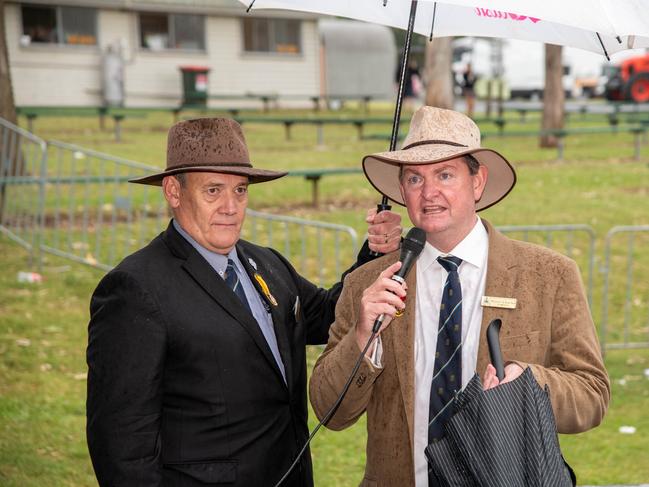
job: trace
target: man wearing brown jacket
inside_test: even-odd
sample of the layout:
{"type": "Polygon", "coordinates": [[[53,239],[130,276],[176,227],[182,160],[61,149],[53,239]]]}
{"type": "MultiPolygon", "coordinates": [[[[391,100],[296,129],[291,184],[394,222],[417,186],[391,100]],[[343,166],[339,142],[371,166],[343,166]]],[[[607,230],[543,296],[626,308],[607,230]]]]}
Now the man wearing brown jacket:
{"type": "Polygon", "coordinates": [[[480,129],[461,113],[424,106],[414,114],[403,150],[365,156],[363,164],[367,178],[380,192],[406,207],[412,223],[426,232],[427,243],[403,286],[389,278],[399,269],[398,252],[391,253],[356,270],[346,278],[325,352],[317,361],[310,383],[310,398],[317,416],[323,417],[338,396],[359,354],[369,338],[374,321],[381,313],[386,316],[375,344],[370,347],[346,397],[328,425],[332,430],[345,429],[366,412],[368,425],[367,462],[362,486],[432,486],[424,453],[426,445],[441,438],[457,390],[466,385],[476,371],[481,372],[485,389],[500,384],[488,359],[485,328],[495,317],[502,320],[501,345],[506,365],[504,383],[516,379],[527,366],[541,386],[548,386],[559,433],[580,433],[598,425],[606,412],[610,394],[609,382],[577,266],[573,261],[546,248],[506,238],[475,213],[499,202],[513,189],[516,178],[513,168],[499,153],[480,147],[480,129]]]}

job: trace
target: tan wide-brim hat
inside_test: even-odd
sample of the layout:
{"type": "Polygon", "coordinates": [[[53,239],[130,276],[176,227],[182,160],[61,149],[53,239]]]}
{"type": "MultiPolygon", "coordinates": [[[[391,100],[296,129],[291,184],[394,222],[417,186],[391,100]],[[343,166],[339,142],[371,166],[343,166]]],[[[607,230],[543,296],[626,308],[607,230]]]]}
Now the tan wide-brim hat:
{"type": "Polygon", "coordinates": [[[253,168],[242,129],[236,121],[226,118],[204,118],[183,121],[172,126],[168,133],[167,164],[165,171],[148,176],[132,179],[128,182],[160,186],[164,177],[180,173],[191,172],[213,172],[246,176],[251,184],[273,180],[284,176],[288,173],[253,168]]]}
{"type": "Polygon", "coordinates": [[[510,192],[516,183],[516,174],[509,162],[497,151],[480,147],[480,131],[476,124],[468,117],[458,112],[429,106],[425,106],[418,109],[413,115],[410,125],[410,129],[401,150],[384,152],[368,155],[363,158],[363,167],[366,177],[377,190],[398,204],[405,205],[400,190],[399,174],[401,165],[422,165],[433,164],[470,154],[481,164],[488,168],[487,182],[480,200],[476,202],[476,211],[480,211],[496,204],[510,192]]]}

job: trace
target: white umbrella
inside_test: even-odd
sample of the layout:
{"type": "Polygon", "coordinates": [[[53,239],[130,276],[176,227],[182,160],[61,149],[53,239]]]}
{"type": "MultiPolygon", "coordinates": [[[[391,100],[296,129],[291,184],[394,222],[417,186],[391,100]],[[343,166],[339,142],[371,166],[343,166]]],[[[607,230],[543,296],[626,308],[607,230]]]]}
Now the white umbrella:
{"type": "MultiPolygon", "coordinates": [[[[428,0],[238,0],[250,9],[282,9],[345,17],[405,29],[406,37],[389,151],[396,148],[404,87],[403,83],[410,48],[411,36],[414,32],[431,37],[440,37],[464,35],[521,39],[574,47],[601,53],[608,58],[611,53],[632,48],[649,47],[649,0],[446,0],[442,2],[428,0]]],[[[387,198],[383,198],[378,210],[390,209],[387,198]]]]}
{"type": "MultiPolygon", "coordinates": [[[[460,36],[501,37],[541,42],[574,47],[606,55],[632,48],[649,47],[649,0],[618,0],[622,5],[616,17],[610,19],[602,13],[602,0],[546,0],[542,2],[513,0],[445,0],[441,2],[426,0],[419,0],[413,31],[422,35],[435,37],[460,36]],[[586,2],[592,6],[591,10],[578,13],[586,2]],[[562,9],[558,7],[559,2],[567,5],[562,9]],[[627,14],[622,18],[628,22],[621,22],[623,12],[627,14]],[[644,10],[638,7],[644,3],[644,10]],[[548,4],[556,5],[551,9],[548,4]]],[[[407,30],[411,0],[255,0],[252,9],[281,9],[312,12],[326,15],[341,16],[407,30]]],[[[249,6],[253,0],[238,0],[249,6]]]]}
{"type": "MultiPolygon", "coordinates": [[[[512,12],[569,26],[573,26],[592,31],[617,36],[649,36],[649,2],[645,0],[501,0],[447,0],[448,3],[472,7],[485,8],[499,11],[512,12]]],[[[408,0],[395,0],[400,3],[408,0]]],[[[434,0],[422,0],[427,3],[434,0]]]]}

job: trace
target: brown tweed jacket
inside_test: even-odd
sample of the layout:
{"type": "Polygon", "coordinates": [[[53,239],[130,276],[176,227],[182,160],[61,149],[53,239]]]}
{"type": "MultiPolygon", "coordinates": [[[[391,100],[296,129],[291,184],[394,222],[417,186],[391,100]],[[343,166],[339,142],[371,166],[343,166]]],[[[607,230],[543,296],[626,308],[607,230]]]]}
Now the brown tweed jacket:
{"type": "MultiPolygon", "coordinates": [[[[484,308],[478,355],[478,372],[482,375],[489,361],[485,327],[495,318],[502,318],[501,345],[504,358],[530,367],[537,381],[548,386],[559,433],[583,432],[598,425],[604,416],[610,398],[610,384],[602,361],[600,348],[577,266],[572,260],[546,248],[510,239],[498,232],[486,221],[482,220],[489,234],[489,251],[485,296],[517,298],[516,309],[484,308]]],[[[413,445],[414,399],[414,338],[416,273],[413,268],[407,279],[409,291],[404,315],[394,320],[382,334],[383,352],[381,369],[375,369],[366,358],[339,409],[327,426],[338,431],[350,426],[366,411],[368,424],[367,459],[363,486],[414,486],[413,445]]],[[[346,278],[343,291],[336,308],[336,319],[330,330],[329,343],[316,364],[310,382],[310,399],[316,414],[321,418],[337,398],[360,352],[355,340],[354,331],[363,290],[377,278],[378,274],[398,258],[398,251],[362,266],[346,278]]]]}

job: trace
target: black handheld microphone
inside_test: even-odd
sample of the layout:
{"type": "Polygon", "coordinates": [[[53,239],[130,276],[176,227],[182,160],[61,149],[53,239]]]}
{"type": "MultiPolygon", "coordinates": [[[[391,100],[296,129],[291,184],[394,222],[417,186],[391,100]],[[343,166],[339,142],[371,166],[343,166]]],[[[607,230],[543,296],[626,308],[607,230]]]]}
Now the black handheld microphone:
{"type": "MultiPolygon", "coordinates": [[[[393,280],[402,284],[405,282],[405,278],[409,272],[412,266],[417,259],[424,247],[426,240],[426,234],[421,228],[413,227],[407,234],[401,245],[401,252],[399,260],[402,262],[402,267],[390,278],[393,280]]],[[[372,329],[373,333],[377,333],[385,319],[385,315],[381,314],[375,321],[372,329]]]]}

